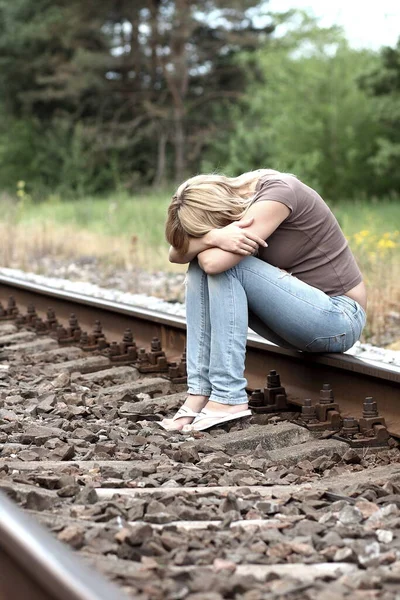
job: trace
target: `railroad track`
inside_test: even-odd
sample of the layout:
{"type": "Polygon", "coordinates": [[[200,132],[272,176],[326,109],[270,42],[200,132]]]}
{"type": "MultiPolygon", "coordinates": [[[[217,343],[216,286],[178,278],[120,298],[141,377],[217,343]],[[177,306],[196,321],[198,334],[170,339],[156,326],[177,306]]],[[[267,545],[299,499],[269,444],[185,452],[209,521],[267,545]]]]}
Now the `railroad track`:
{"type": "MultiPolygon", "coordinates": [[[[318,404],[323,383],[330,383],[334,399],[343,418],[358,419],[368,412],[364,418],[380,420],[373,408],[364,406],[365,398],[374,398],[390,434],[400,437],[400,418],[398,407],[400,396],[400,367],[379,364],[348,355],[318,355],[299,353],[277,347],[255,334],[250,334],[248,338],[246,361],[246,373],[250,390],[264,389],[267,373],[272,369],[278,373],[286,395],[286,402],[281,397],[277,404],[274,399],[278,391],[268,394],[269,398],[255,395],[252,401],[252,408],[257,412],[270,412],[286,410],[288,404],[302,406],[307,398],[318,404]]],[[[46,316],[49,306],[53,308],[59,323],[69,328],[71,312],[78,316],[78,322],[72,323],[72,330],[76,327],[76,343],[81,344],[80,338],[82,331],[90,332],[97,320],[102,326],[102,334],[110,340],[121,340],[123,332],[127,329],[133,330],[136,347],[149,349],[151,339],[156,338],[169,362],[181,363],[185,345],[185,322],[183,318],[154,311],[120,304],[30,283],[0,275],[0,298],[5,313],[14,311],[13,302],[7,307],[11,296],[16,306],[27,310],[29,306],[36,308],[30,317],[31,321],[46,316]]],[[[116,364],[123,362],[117,342],[113,359],[116,364]]],[[[353,421],[347,423],[350,435],[359,424],[353,421]]],[[[63,343],[63,336],[74,335],[63,330],[57,338],[63,343]]],[[[314,412],[307,407],[306,418],[310,422],[314,412]]],[[[326,409],[320,409],[316,416],[326,416],[326,409]]],[[[324,424],[329,430],[333,425],[328,418],[324,424]]],[[[42,333],[48,331],[49,323],[43,328],[42,333]]],[[[181,371],[176,373],[177,377],[184,375],[181,371]]],[[[335,412],[332,406],[329,413],[335,412]]],[[[153,356],[160,350],[156,349],[153,356]]]]}
{"type": "MultiPolygon", "coordinates": [[[[323,593],[326,579],[341,587],[349,572],[361,581],[365,570],[390,591],[398,563],[396,535],[390,532],[391,523],[400,517],[399,453],[391,436],[400,436],[397,408],[400,374],[398,369],[373,365],[349,356],[305,356],[277,348],[255,335],[249,336],[246,366],[254,415],[249,421],[191,437],[162,431],[154,421],[174,411],[185,397],[185,325],[183,319],[109,303],[2,277],[0,295],[0,450],[0,488],[94,568],[116,581],[131,598],[192,598],[207,593],[209,599],[240,597],[251,591],[255,597],[278,597],[282,590],[301,598],[323,593]],[[364,528],[359,540],[348,528],[364,528]]],[[[11,531],[7,505],[0,505],[0,552],[15,569],[0,572],[0,598],[15,599],[16,576],[33,588],[32,571],[27,574],[20,564],[27,561],[22,545],[6,543],[11,531]]],[[[39,592],[30,597],[90,600],[112,597],[107,587],[82,588],[76,596],[73,587],[64,589],[62,596],[40,587],[42,580],[58,581],[54,575],[39,576],[39,592]]]]}
{"type": "Polygon", "coordinates": [[[113,586],[82,565],[76,558],[42,528],[23,514],[5,497],[0,497],[0,520],[1,524],[0,553],[0,600],[123,600],[124,596],[113,586]]]}

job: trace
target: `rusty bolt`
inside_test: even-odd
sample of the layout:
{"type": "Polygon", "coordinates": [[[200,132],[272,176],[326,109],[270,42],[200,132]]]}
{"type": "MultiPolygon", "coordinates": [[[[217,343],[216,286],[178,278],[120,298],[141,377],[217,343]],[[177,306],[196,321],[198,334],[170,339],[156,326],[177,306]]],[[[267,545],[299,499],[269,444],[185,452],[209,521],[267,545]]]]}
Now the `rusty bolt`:
{"type": "Polygon", "coordinates": [[[167,360],[165,356],[159,356],[157,359],[157,367],[161,368],[159,369],[163,369],[167,368],[168,362],[167,364],[167,360]]]}
{"type": "Polygon", "coordinates": [[[47,326],[43,319],[39,317],[36,317],[34,321],[34,325],[37,332],[43,332],[47,331],[47,326]]]}
{"type": "Polygon", "coordinates": [[[350,436],[355,434],[359,432],[359,425],[357,421],[354,417],[345,417],[343,420],[343,424],[342,431],[344,435],[348,435],[350,436]]]}
{"type": "Polygon", "coordinates": [[[69,319],[69,326],[71,330],[78,329],[79,329],[79,324],[76,315],[73,313],[71,313],[69,319]]]}
{"type": "Polygon", "coordinates": [[[47,323],[50,327],[53,325],[57,324],[57,320],[55,312],[53,308],[49,307],[47,310],[47,323]]]}
{"type": "Polygon", "coordinates": [[[252,406],[263,406],[265,403],[264,394],[262,390],[258,388],[251,393],[249,404],[252,406]]]}
{"type": "Polygon", "coordinates": [[[85,331],[84,330],[81,334],[80,341],[81,344],[86,345],[89,343],[89,337],[87,332],[85,331]]]}
{"type": "Polygon", "coordinates": [[[332,389],[329,383],[324,383],[321,390],[320,389],[320,394],[319,403],[322,404],[330,404],[334,402],[334,398],[332,389]]]}
{"type": "Polygon", "coordinates": [[[93,335],[97,336],[100,335],[102,336],[103,334],[101,322],[98,320],[96,320],[93,329],[93,335]]]}
{"type": "Polygon", "coordinates": [[[11,310],[16,308],[16,302],[13,296],[10,296],[8,300],[8,309],[12,309],[11,310]]]}
{"type": "Polygon", "coordinates": [[[309,398],[304,400],[304,404],[302,406],[301,413],[303,420],[307,421],[312,420],[316,418],[316,415],[315,406],[312,405],[312,401],[309,398]]]}
{"type": "Polygon", "coordinates": [[[170,362],[168,376],[171,378],[175,378],[179,376],[179,370],[178,366],[176,362],[172,362],[171,364],[170,362]]]}
{"type": "Polygon", "coordinates": [[[276,370],[270,370],[270,371],[267,377],[267,388],[269,389],[279,387],[281,387],[280,377],[276,370]]]}
{"type": "Polygon", "coordinates": [[[157,352],[161,351],[161,344],[160,340],[157,337],[153,337],[151,341],[151,351],[153,352],[157,352]]]}
{"type": "Polygon", "coordinates": [[[34,305],[33,304],[29,304],[27,308],[27,315],[33,317],[33,316],[37,316],[36,310],[34,305]]]}
{"type": "Polygon", "coordinates": [[[186,357],[182,357],[182,358],[179,365],[179,369],[181,376],[187,377],[187,368],[186,357]]]}
{"type": "Polygon", "coordinates": [[[147,353],[145,348],[139,348],[138,353],[138,361],[143,363],[144,362],[148,362],[148,358],[147,353]]]}
{"type": "Polygon", "coordinates": [[[133,335],[131,329],[130,330],[129,328],[124,331],[123,338],[122,342],[125,344],[132,344],[133,342],[133,335]]]}
{"type": "Polygon", "coordinates": [[[115,341],[113,341],[109,347],[109,352],[110,356],[118,356],[121,354],[119,344],[115,341]]]}
{"type": "Polygon", "coordinates": [[[363,416],[364,418],[377,417],[378,415],[377,403],[374,401],[373,397],[366,397],[363,404],[363,416]]]}

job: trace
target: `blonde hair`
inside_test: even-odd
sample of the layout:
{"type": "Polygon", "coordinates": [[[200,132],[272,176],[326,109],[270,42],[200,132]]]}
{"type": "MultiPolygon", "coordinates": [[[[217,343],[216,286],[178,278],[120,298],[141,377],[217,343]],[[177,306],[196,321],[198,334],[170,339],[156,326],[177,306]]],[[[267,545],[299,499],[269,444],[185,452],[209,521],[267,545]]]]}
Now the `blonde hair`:
{"type": "Polygon", "coordinates": [[[223,175],[213,174],[198,175],[191,178],[180,185],[173,196],[169,207],[165,231],[166,237],[169,243],[180,252],[184,254],[188,249],[189,237],[201,237],[214,228],[221,228],[243,217],[253,201],[255,184],[261,176],[267,175],[276,176],[282,174],[277,171],[266,169],[244,173],[237,177],[227,177],[223,175]]]}

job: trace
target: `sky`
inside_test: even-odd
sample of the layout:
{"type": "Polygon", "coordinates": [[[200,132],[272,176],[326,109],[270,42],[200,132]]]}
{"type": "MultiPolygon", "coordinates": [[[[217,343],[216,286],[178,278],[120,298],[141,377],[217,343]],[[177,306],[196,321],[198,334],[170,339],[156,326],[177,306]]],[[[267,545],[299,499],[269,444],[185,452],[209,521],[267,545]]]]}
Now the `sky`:
{"type": "Polygon", "coordinates": [[[342,26],[351,45],[358,48],[365,48],[378,49],[381,45],[394,46],[400,36],[400,0],[381,0],[377,1],[367,0],[269,0],[268,9],[275,12],[283,12],[290,9],[309,9],[315,16],[320,18],[320,23],[323,27],[335,24],[342,26]]]}

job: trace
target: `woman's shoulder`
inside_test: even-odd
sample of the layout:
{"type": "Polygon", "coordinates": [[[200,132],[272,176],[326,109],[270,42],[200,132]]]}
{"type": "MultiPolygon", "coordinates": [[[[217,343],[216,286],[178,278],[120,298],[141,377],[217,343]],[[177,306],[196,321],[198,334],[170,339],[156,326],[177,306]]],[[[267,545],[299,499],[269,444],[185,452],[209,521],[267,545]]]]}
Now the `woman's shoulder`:
{"type": "Polygon", "coordinates": [[[292,180],[296,180],[295,176],[290,174],[275,172],[269,172],[261,175],[257,183],[255,190],[254,202],[265,201],[275,201],[280,202],[288,206],[291,211],[295,210],[297,203],[296,194],[292,180]]]}
{"type": "Polygon", "coordinates": [[[260,172],[256,187],[256,191],[266,187],[278,187],[276,186],[288,187],[292,186],[296,181],[299,182],[295,175],[288,173],[264,169],[261,169],[260,172]]]}

